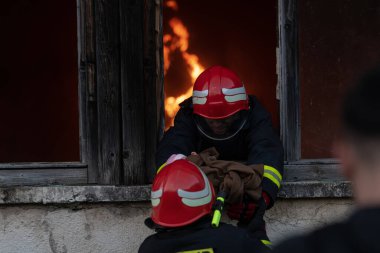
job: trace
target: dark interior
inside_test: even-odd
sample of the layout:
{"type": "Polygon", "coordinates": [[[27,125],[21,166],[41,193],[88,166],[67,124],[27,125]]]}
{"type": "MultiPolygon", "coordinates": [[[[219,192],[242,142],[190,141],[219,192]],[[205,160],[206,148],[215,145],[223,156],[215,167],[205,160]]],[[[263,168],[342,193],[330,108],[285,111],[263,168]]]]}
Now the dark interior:
{"type": "Polygon", "coordinates": [[[76,0],[57,1],[43,0],[14,0],[3,2],[0,11],[0,28],[2,32],[0,44],[2,58],[0,65],[0,162],[46,162],[79,161],[79,136],[78,91],[76,5],[76,0]]]}

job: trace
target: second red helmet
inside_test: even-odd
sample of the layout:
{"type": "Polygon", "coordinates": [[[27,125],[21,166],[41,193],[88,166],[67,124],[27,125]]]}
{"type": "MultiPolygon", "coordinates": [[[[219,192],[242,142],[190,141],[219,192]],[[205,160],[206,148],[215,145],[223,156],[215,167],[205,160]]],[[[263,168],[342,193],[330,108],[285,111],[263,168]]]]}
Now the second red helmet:
{"type": "Polygon", "coordinates": [[[215,199],[215,193],[212,185],[203,171],[198,166],[184,159],[179,159],[163,167],[158,173],[153,181],[151,194],[152,212],[151,219],[157,224],[166,227],[178,227],[187,225],[192,223],[204,216],[211,213],[213,203],[215,199]]]}
{"type": "Polygon", "coordinates": [[[213,66],[201,73],[195,82],[193,89],[193,94],[192,98],[193,102],[193,113],[209,119],[220,119],[228,117],[242,110],[248,110],[249,106],[248,97],[244,86],[240,79],[233,71],[221,66],[213,66]]]}

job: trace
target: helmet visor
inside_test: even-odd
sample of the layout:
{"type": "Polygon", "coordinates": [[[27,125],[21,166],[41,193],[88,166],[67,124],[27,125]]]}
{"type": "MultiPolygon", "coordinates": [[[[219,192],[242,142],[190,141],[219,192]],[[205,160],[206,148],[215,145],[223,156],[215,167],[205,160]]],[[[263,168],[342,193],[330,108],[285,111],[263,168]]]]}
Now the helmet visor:
{"type": "Polygon", "coordinates": [[[198,115],[194,115],[195,120],[198,130],[206,137],[213,140],[225,140],[233,138],[243,127],[245,125],[247,118],[247,110],[242,110],[228,117],[221,119],[209,119],[198,115]]]}

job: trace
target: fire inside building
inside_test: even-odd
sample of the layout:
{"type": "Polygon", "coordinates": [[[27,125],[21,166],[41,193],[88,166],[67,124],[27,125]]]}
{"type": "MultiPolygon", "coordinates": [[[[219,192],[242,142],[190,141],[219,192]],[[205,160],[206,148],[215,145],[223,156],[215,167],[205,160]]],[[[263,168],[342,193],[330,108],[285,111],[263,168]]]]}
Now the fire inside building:
{"type": "Polygon", "coordinates": [[[163,31],[165,75],[164,83],[165,89],[165,96],[166,128],[173,124],[173,118],[178,108],[178,104],[191,95],[193,83],[200,73],[207,68],[214,65],[222,65],[235,71],[242,78],[249,94],[255,94],[272,114],[275,127],[279,128],[278,100],[276,100],[276,57],[277,35],[276,1],[265,1],[261,2],[251,1],[237,1],[232,4],[227,1],[203,1],[169,0],[164,2],[164,19],[163,31]]]}
{"type": "Polygon", "coordinates": [[[154,232],[143,225],[151,213],[151,182],[156,173],[155,153],[165,131],[170,127],[181,102],[192,95],[192,85],[202,71],[214,65],[222,65],[236,72],[244,83],[249,94],[255,95],[271,115],[275,132],[280,136],[284,149],[284,175],[276,204],[264,213],[269,237],[275,243],[295,233],[302,233],[327,222],[347,217],[353,207],[351,183],[339,173],[340,164],[333,151],[333,142],[339,135],[339,103],[348,86],[380,60],[380,0],[341,0],[327,1],[305,0],[72,0],[57,1],[44,0],[5,0],[0,9],[1,47],[0,76],[0,227],[0,247],[2,252],[137,252],[142,240],[154,232]]]}
{"type": "MultiPolygon", "coordinates": [[[[374,30],[377,26],[377,3],[368,0],[364,3],[337,1],[329,7],[309,1],[299,1],[291,11],[297,14],[293,20],[281,20],[281,8],[278,1],[220,1],[214,0],[204,1],[166,0],[158,3],[153,17],[142,21],[140,32],[125,29],[122,23],[132,22],[130,14],[103,21],[89,11],[85,26],[90,28],[86,40],[78,38],[84,33],[78,30],[82,24],[77,19],[76,1],[57,3],[42,1],[34,2],[20,0],[5,4],[1,12],[1,26],[8,35],[0,42],[4,52],[0,67],[1,89],[0,95],[2,123],[0,127],[0,162],[62,162],[79,161],[83,156],[80,145],[85,146],[81,127],[86,127],[95,136],[101,133],[94,126],[100,124],[94,115],[88,115],[93,121],[91,127],[82,122],[84,113],[81,102],[86,101],[97,110],[101,110],[95,96],[103,96],[122,108],[115,111],[115,131],[119,136],[146,138],[155,139],[147,146],[155,147],[163,131],[171,126],[179,103],[191,95],[191,88],[197,76],[205,69],[214,65],[222,65],[235,71],[245,84],[249,94],[255,95],[271,114],[274,127],[286,146],[293,142],[287,149],[295,154],[291,160],[333,158],[332,143],[338,132],[337,114],[339,98],[345,90],[345,85],[378,60],[378,34],[374,30]],[[165,127],[160,127],[148,134],[142,133],[148,128],[150,117],[131,121],[129,112],[147,114],[131,108],[131,101],[123,99],[126,95],[139,101],[138,107],[148,109],[160,123],[163,116],[158,112],[165,109],[165,127]],[[111,46],[106,45],[106,57],[116,53],[115,66],[125,64],[116,76],[111,70],[98,68],[103,64],[110,66],[109,61],[87,64],[98,60],[102,47],[99,41],[110,40],[111,46]],[[78,78],[78,68],[93,81],[87,88],[90,98],[84,99],[78,91],[78,84],[84,86],[78,78]],[[92,55],[78,65],[78,39],[85,44],[84,49],[92,49],[92,55]],[[94,21],[107,26],[109,34],[98,36],[92,28],[94,21]],[[142,50],[146,57],[136,63],[130,55],[123,56],[134,47],[135,58],[142,50]],[[287,75],[291,80],[285,86],[282,70],[290,68],[293,73],[287,75]],[[134,43],[126,49],[125,45],[134,37],[128,33],[133,33],[142,45],[134,43]],[[115,82],[109,91],[102,91],[105,80],[115,82]],[[282,43],[281,24],[285,25],[285,35],[292,38],[282,43]],[[155,38],[150,38],[152,32],[146,28],[149,22],[155,26],[155,38]],[[294,124],[287,125],[291,116],[283,112],[288,109],[293,112],[294,124]],[[286,89],[293,90],[293,95],[285,100],[286,89]],[[147,73],[148,70],[159,74],[152,79],[147,73]],[[132,71],[133,74],[124,75],[122,71],[132,71]],[[153,55],[153,48],[162,60],[153,55]],[[129,60],[133,67],[140,70],[133,72],[129,60]],[[141,134],[136,134],[136,129],[141,129],[141,134]],[[124,129],[132,126],[133,131],[124,129]],[[160,77],[161,67],[164,77],[160,77]],[[130,81],[127,86],[124,78],[130,81]],[[288,133],[294,129],[296,134],[288,133]]],[[[132,14],[141,19],[148,16],[139,10],[140,6],[133,2],[136,9],[132,14]]],[[[116,3],[120,7],[107,6],[115,13],[132,10],[116,3]]],[[[88,0],[87,8],[102,8],[88,0]]],[[[118,153],[122,153],[120,146],[114,145],[118,153]]],[[[144,155],[152,153],[153,148],[149,152],[143,151],[144,155]]],[[[135,142],[143,143],[137,138],[135,142]]]]}

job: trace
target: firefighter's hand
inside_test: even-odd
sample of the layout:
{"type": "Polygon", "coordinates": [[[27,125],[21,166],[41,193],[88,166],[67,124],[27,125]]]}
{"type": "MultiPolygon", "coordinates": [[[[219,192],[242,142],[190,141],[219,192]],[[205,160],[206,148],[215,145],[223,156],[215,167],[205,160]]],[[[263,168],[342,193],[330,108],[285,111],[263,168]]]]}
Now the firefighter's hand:
{"type": "Polygon", "coordinates": [[[246,195],[244,195],[243,200],[241,203],[234,204],[228,207],[227,208],[227,214],[231,220],[238,220],[240,224],[241,223],[248,224],[252,219],[255,213],[257,206],[257,204],[250,198],[246,195]]]}

